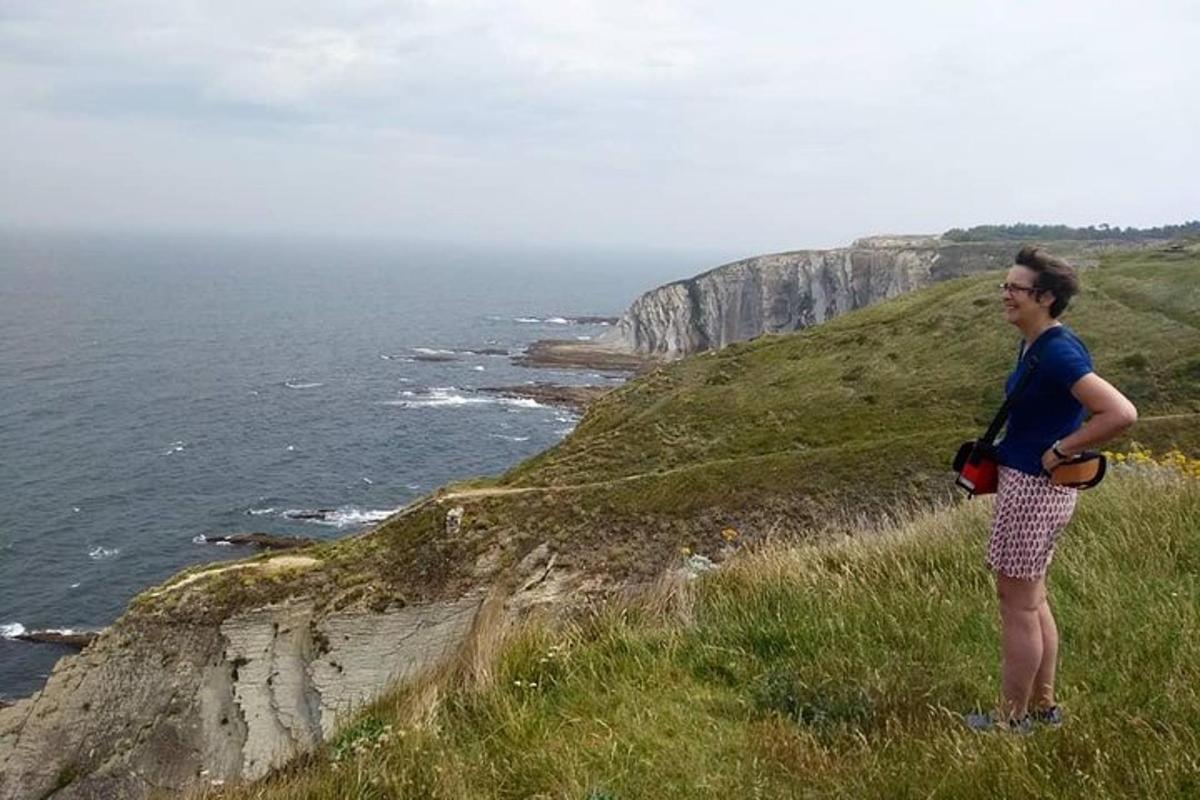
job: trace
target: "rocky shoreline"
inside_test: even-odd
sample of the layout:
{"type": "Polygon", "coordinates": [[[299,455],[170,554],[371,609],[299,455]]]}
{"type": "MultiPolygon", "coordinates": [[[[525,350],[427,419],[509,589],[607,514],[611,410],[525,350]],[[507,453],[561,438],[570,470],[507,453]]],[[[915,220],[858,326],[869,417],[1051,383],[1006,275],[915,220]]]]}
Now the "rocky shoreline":
{"type": "MultiPolygon", "coordinates": [[[[244,532],[225,535],[209,535],[203,537],[204,543],[252,546],[265,550],[271,550],[294,549],[319,543],[321,540],[315,538],[279,535],[259,532],[244,532]]],[[[313,516],[307,518],[324,519],[324,515],[312,511],[313,516]]]]}
{"type": "Polygon", "coordinates": [[[56,644],[81,649],[87,646],[99,636],[99,631],[80,631],[47,629],[23,632],[10,638],[30,643],[45,644],[56,644]]]}
{"type": "Polygon", "coordinates": [[[590,385],[571,386],[542,382],[531,384],[494,387],[482,387],[480,391],[510,398],[531,399],[541,404],[569,408],[581,414],[591,402],[611,389],[613,387],[590,385]]]}
{"type": "Polygon", "coordinates": [[[637,372],[655,363],[655,359],[620,348],[595,342],[583,342],[575,340],[539,340],[528,346],[524,352],[513,357],[513,362],[519,366],[534,367],[589,369],[603,372],[630,373],[637,372]]]}

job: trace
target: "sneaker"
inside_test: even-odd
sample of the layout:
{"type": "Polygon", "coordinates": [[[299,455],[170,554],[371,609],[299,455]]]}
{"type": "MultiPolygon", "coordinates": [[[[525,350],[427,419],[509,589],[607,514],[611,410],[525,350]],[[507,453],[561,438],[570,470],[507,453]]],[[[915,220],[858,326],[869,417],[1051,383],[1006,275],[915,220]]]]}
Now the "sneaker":
{"type": "Polygon", "coordinates": [[[1033,719],[1029,714],[1017,719],[1011,719],[1003,720],[994,712],[981,713],[975,712],[964,715],[963,721],[968,728],[977,732],[1001,731],[1021,735],[1027,735],[1033,732],[1033,719]]]}
{"type": "Polygon", "coordinates": [[[1065,716],[1060,706],[1053,705],[1046,708],[1034,710],[1030,712],[1033,722],[1046,725],[1053,728],[1061,727],[1065,720],[1065,716]]]}

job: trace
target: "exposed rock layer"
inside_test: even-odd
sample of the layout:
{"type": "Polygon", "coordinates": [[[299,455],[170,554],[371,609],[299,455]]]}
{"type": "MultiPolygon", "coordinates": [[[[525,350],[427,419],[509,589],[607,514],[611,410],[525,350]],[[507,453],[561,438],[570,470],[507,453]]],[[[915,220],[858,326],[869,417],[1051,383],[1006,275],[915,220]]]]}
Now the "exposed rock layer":
{"type": "Polygon", "coordinates": [[[688,279],[674,282],[642,294],[609,332],[596,341],[598,347],[660,358],[674,358],[752,338],[765,333],[789,332],[814,325],[841,314],[942,280],[1010,265],[1014,248],[1007,245],[946,243],[936,237],[877,237],[858,240],[850,248],[798,251],[759,256],[728,264],[688,279]]]}
{"type": "Polygon", "coordinates": [[[318,616],[309,602],[291,602],[238,614],[218,627],[138,620],[117,626],[80,655],[61,659],[43,691],[0,711],[0,799],[42,798],[61,784],[67,784],[55,797],[142,797],[154,788],[176,789],[203,781],[258,777],[330,737],[343,717],[388,687],[444,663],[463,642],[482,595],[472,594],[451,602],[372,613],[357,611],[318,616]]]}

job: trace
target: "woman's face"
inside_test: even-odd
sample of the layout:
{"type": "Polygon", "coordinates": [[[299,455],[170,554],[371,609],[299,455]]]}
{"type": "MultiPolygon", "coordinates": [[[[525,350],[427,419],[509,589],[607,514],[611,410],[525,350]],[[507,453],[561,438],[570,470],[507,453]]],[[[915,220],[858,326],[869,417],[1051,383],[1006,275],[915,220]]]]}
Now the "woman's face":
{"type": "MultiPolygon", "coordinates": [[[[1016,265],[1009,269],[1004,282],[1011,288],[1002,292],[1002,300],[1004,317],[1010,324],[1019,325],[1024,322],[1033,322],[1048,312],[1048,303],[1041,302],[1033,289],[1037,274],[1027,267],[1016,265]]],[[[1042,298],[1049,297],[1043,293],[1042,298]]]]}

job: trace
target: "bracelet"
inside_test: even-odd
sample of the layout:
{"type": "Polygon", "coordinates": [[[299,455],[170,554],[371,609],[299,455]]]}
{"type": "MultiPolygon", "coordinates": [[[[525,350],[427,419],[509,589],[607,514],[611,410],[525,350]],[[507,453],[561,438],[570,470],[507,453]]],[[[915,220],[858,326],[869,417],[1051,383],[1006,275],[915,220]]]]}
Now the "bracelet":
{"type": "Polygon", "coordinates": [[[1059,446],[1062,440],[1057,440],[1051,445],[1051,450],[1056,457],[1063,461],[1068,461],[1071,457],[1060,450],[1059,446]]]}

